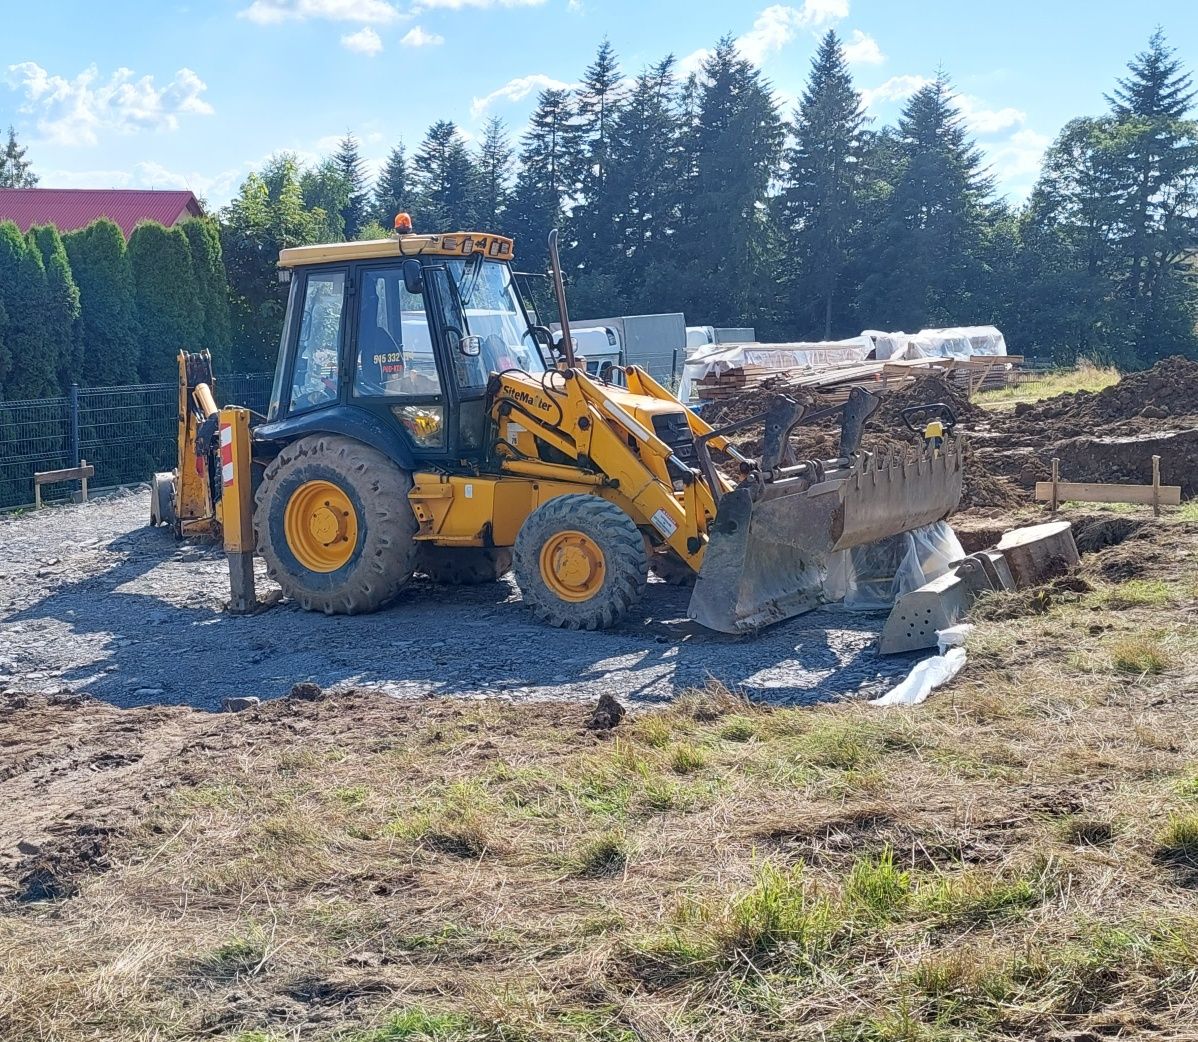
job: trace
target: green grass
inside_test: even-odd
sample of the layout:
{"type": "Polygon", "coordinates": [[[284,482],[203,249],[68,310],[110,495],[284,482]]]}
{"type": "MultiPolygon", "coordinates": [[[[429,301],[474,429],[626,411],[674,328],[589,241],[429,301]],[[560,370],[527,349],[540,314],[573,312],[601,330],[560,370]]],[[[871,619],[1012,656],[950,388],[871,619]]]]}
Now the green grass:
{"type": "Polygon", "coordinates": [[[751,719],[744,716],[730,716],[718,730],[718,735],[722,740],[734,742],[748,742],[757,735],[757,724],[751,719]]]}
{"type": "Polygon", "coordinates": [[[1165,607],[1179,598],[1179,590],[1175,584],[1159,580],[1134,579],[1099,591],[1093,598],[1095,605],[1115,610],[1139,607],[1165,607]]]}
{"type": "Polygon", "coordinates": [[[1167,671],[1173,664],[1173,658],[1161,645],[1159,641],[1148,635],[1143,634],[1123,638],[1115,642],[1111,649],[1111,662],[1114,669],[1119,672],[1138,676],[1158,675],[1167,671]]]}
{"type": "Polygon", "coordinates": [[[973,400],[978,405],[999,408],[1009,408],[1020,402],[1031,403],[1069,392],[1081,390],[1097,392],[1118,382],[1120,374],[1112,367],[1101,367],[1083,360],[1075,368],[1050,371],[1041,376],[974,395],[973,400]]]}
{"type": "Polygon", "coordinates": [[[670,754],[669,761],[671,769],[677,774],[689,774],[702,769],[707,765],[709,758],[707,751],[697,746],[687,743],[680,743],[673,748],[670,754]]]}
{"type": "Polygon", "coordinates": [[[437,1012],[420,1009],[408,1009],[393,1017],[384,1027],[366,1032],[353,1034],[345,1038],[345,1042],[479,1042],[495,1036],[474,1018],[465,1014],[449,1012],[437,1012]]]}
{"type": "Polygon", "coordinates": [[[1193,522],[1198,521],[1198,498],[1187,500],[1181,505],[1173,516],[1179,520],[1193,522]]]}
{"type": "Polygon", "coordinates": [[[910,873],[898,870],[894,864],[893,852],[888,846],[876,861],[862,859],[855,862],[846,881],[843,901],[855,919],[883,922],[897,917],[907,907],[912,893],[910,873]]]}
{"type": "Polygon", "coordinates": [[[1182,860],[1198,864],[1198,815],[1175,815],[1158,838],[1158,851],[1169,860],[1182,860]]]}
{"type": "Polygon", "coordinates": [[[197,967],[203,976],[217,980],[229,981],[255,973],[265,962],[268,954],[266,933],[259,925],[251,924],[247,929],[232,936],[200,957],[197,967]]]}
{"type": "Polygon", "coordinates": [[[1040,880],[1026,877],[1007,878],[975,872],[968,872],[960,875],[941,877],[917,888],[914,900],[915,907],[947,925],[983,924],[1006,917],[1018,916],[1041,902],[1044,893],[1040,880]]]}

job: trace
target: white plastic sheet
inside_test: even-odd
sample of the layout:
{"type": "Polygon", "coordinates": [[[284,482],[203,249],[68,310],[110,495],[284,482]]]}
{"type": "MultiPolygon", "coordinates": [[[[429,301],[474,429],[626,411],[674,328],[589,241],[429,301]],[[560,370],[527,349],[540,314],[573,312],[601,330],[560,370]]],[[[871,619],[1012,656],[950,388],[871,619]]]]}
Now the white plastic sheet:
{"type": "Polygon", "coordinates": [[[884,695],[871,701],[872,705],[885,706],[919,704],[926,700],[931,691],[947,682],[957,675],[966,664],[966,650],[962,647],[953,647],[943,654],[930,657],[916,664],[906,678],[884,695]]]}
{"type": "Polygon", "coordinates": [[[942,521],[871,544],[831,554],[824,589],[825,599],[856,611],[876,611],[890,608],[898,598],[947,573],[951,567],[965,557],[964,550],[948,523],[942,521]]]}

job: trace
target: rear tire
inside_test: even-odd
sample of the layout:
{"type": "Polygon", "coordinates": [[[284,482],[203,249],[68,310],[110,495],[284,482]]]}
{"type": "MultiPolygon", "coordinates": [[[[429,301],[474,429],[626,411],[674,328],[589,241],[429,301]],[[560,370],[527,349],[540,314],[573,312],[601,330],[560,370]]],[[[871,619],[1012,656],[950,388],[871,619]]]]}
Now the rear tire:
{"type": "Polygon", "coordinates": [[[411,576],[418,548],[414,538],[419,527],[407,496],[412,486],[412,477],[381,452],[349,438],[324,434],[305,437],[285,447],[267,467],[256,496],[255,523],[257,546],[271,575],[286,595],[306,609],[331,614],[355,614],[378,610],[393,600],[411,576]],[[318,523],[306,533],[296,516],[297,504],[314,503],[312,489],[330,489],[330,498],[345,505],[348,532],[330,540],[318,523]]]}
{"type": "Polygon", "coordinates": [[[416,571],[421,572],[437,583],[449,585],[476,585],[495,582],[512,569],[512,552],[510,548],[456,548],[425,545],[421,549],[415,565],[416,571]]]}
{"type": "Polygon", "coordinates": [[[518,534],[514,550],[514,571],[525,603],[539,620],[555,627],[592,630],[609,627],[618,622],[643,597],[648,575],[648,560],[644,540],[632,519],[616,505],[591,494],[566,494],[544,503],[525,520],[518,534]]]}

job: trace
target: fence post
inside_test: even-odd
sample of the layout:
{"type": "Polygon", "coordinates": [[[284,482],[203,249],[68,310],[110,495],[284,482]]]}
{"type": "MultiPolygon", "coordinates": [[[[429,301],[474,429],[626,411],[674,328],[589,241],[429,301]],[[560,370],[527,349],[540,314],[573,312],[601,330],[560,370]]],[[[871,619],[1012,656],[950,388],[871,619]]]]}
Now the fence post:
{"type": "Polygon", "coordinates": [[[72,466],[76,467],[80,466],[80,421],[79,398],[79,387],[77,383],[71,383],[69,393],[70,427],[70,459],[72,466]]]}

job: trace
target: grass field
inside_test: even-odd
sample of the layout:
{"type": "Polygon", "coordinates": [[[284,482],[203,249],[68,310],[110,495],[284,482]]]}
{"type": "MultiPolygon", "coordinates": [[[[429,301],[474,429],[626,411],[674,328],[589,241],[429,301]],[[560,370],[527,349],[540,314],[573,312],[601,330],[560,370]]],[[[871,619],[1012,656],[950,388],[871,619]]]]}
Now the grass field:
{"type": "Polygon", "coordinates": [[[601,1042],[825,1039],[866,1042],[1198,1037],[1198,710],[1197,530],[1179,524],[1087,560],[1086,583],[986,604],[963,675],[921,708],[882,710],[859,702],[793,710],[752,705],[716,685],[603,732],[586,729],[587,706],[396,700],[366,693],[276,702],[233,717],[179,711],[28,707],[0,721],[0,743],[46,758],[59,713],[74,756],[87,741],[141,759],[96,775],[82,806],[55,806],[55,788],[39,783],[8,806],[91,846],[87,858],[41,852],[40,901],[10,899],[0,917],[0,1037],[27,1040],[331,1039],[340,1042],[601,1042]]]}
{"type": "Polygon", "coordinates": [[[1118,382],[1119,374],[1113,367],[1103,367],[1084,361],[1072,369],[1052,370],[1004,387],[975,394],[973,401],[981,406],[998,409],[1012,408],[1019,403],[1030,403],[1061,394],[1080,390],[1099,391],[1118,382]]]}

